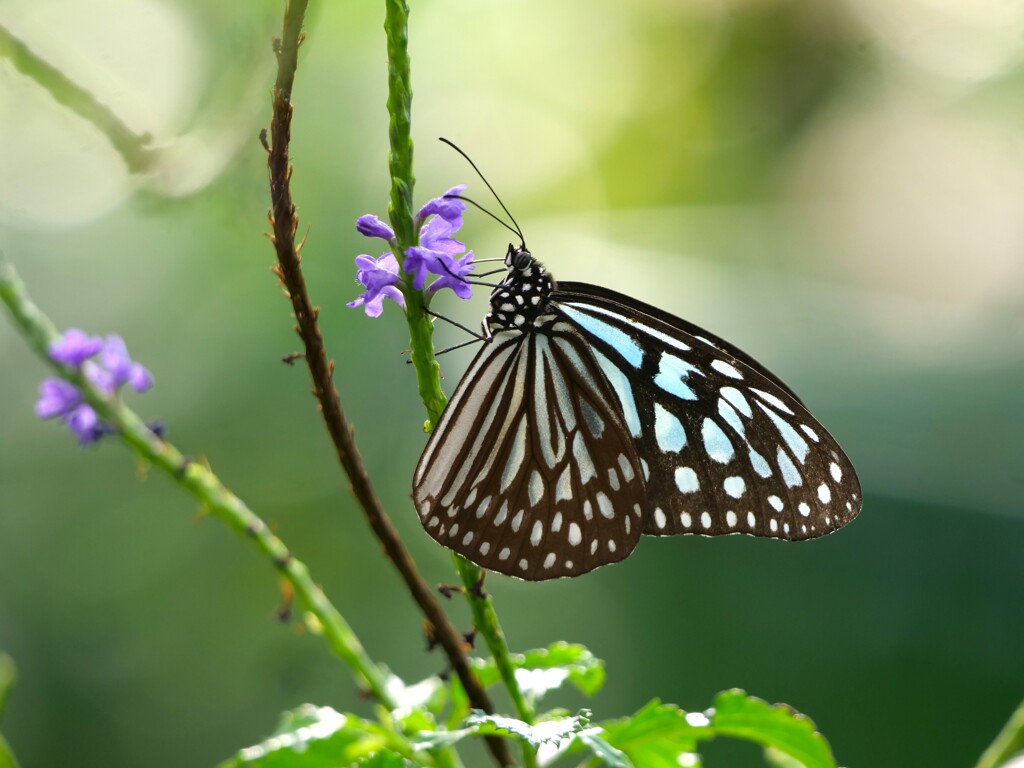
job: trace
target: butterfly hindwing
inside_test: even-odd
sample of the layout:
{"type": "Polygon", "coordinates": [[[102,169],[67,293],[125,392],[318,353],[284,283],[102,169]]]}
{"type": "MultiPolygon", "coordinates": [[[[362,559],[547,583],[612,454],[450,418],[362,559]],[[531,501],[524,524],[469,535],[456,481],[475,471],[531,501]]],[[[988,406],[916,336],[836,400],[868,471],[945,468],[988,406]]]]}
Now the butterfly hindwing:
{"type": "Polygon", "coordinates": [[[824,535],[848,523],[861,510],[860,489],[854,469],[836,442],[784,384],[748,355],[688,323],[607,290],[577,283],[562,283],[554,296],[558,310],[582,330],[609,379],[625,382],[615,390],[628,423],[632,417],[640,432],[633,437],[646,474],[645,535],[742,533],[788,539],[804,539],[824,535]]]}
{"type": "Polygon", "coordinates": [[[585,339],[572,324],[553,317],[533,332],[499,331],[474,360],[437,425],[414,473],[414,500],[424,526],[433,538],[483,567],[532,581],[577,575],[628,556],[640,537],[646,503],[641,464],[629,427],[618,408],[618,401],[585,339]]]}

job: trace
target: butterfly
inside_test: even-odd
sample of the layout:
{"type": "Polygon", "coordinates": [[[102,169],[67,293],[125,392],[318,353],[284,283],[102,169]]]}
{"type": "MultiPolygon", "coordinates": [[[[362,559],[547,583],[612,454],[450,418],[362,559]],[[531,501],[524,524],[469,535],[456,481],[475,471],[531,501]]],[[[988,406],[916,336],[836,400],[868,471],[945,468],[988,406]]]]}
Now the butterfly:
{"type": "Polygon", "coordinates": [[[435,540],[484,568],[530,581],[576,576],[629,556],[642,536],[746,534],[792,540],[814,539],[848,524],[861,510],[861,491],[855,470],[842,449],[785,383],[736,346],[682,319],[607,288],[576,282],[557,282],[527,249],[510,244],[504,262],[508,273],[490,294],[490,310],[483,322],[485,341],[434,428],[414,473],[413,500],[424,528],[435,540]]]}

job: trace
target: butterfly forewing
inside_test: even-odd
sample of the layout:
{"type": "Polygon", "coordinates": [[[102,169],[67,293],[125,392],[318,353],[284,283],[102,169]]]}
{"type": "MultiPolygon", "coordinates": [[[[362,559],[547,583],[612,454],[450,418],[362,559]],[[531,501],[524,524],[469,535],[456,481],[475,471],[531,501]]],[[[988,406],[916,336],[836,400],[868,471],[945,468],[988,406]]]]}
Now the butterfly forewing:
{"type": "Polygon", "coordinates": [[[827,431],[812,417],[791,390],[747,354],[688,323],[607,290],[577,283],[563,283],[553,296],[557,310],[582,330],[606,376],[613,384],[627,423],[633,423],[634,439],[646,477],[645,535],[742,533],[788,539],[805,539],[824,535],[848,523],[861,510],[860,487],[852,465],[827,431]]]}
{"type": "Polygon", "coordinates": [[[618,407],[618,398],[583,335],[570,323],[553,316],[527,333],[500,330],[478,354],[452,397],[421,458],[414,479],[414,500],[424,526],[433,538],[481,566],[526,579],[537,580],[576,575],[625,558],[635,546],[642,531],[646,502],[641,463],[630,427],[618,407]]]}

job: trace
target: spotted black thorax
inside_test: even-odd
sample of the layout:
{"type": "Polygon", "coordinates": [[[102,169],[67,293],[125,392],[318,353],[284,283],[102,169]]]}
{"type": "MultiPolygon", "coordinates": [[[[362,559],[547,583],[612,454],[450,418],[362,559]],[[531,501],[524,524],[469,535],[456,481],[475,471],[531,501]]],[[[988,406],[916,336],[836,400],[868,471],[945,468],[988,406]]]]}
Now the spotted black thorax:
{"type": "Polygon", "coordinates": [[[533,324],[539,316],[550,313],[549,303],[551,293],[558,288],[555,280],[524,246],[516,247],[510,244],[504,261],[509,272],[497,287],[492,290],[490,297],[491,310],[483,321],[484,332],[489,338],[495,330],[512,330],[526,327],[533,324]]]}

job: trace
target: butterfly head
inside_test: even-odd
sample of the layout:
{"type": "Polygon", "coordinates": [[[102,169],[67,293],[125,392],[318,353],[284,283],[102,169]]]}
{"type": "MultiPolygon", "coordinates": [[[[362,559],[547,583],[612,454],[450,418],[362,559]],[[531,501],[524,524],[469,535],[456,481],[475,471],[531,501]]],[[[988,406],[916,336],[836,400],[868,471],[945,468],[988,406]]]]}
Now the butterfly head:
{"type": "Polygon", "coordinates": [[[534,258],[524,245],[516,246],[510,244],[504,260],[509,273],[492,292],[490,298],[491,310],[486,319],[487,327],[493,330],[525,328],[531,326],[539,316],[548,312],[549,298],[556,285],[554,280],[539,261],[534,258]]]}

